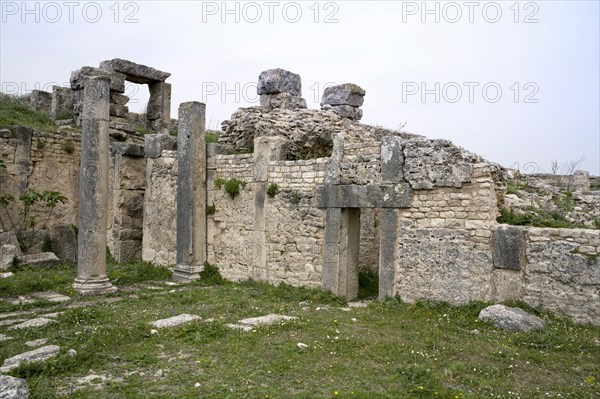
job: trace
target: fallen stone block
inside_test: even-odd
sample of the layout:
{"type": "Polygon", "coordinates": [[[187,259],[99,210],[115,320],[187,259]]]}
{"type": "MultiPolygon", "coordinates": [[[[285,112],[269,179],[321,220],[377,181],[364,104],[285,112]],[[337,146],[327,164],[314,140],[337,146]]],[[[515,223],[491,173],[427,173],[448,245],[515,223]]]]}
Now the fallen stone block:
{"type": "Polygon", "coordinates": [[[49,345],[28,352],[22,353],[18,355],[5,359],[3,365],[0,369],[1,372],[9,372],[14,369],[18,367],[25,362],[31,363],[36,362],[42,362],[47,360],[51,358],[56,355],[60,351],[60,347],[56,345],[49,345]]]}
{"type": "Polygon", "coordinates": [[[5,375],[0,375],[0,399],[29,399],[29,392],[27,384],[25,380],[5,375]]]}
{"type": "Polygon", "coordinates": [[[239,329],[245,331],[251,331],[255,328],[261,326],[268,325],[272,325],[284,321],[294,320],[297,319],[296,317],[284,315],[274,314],[268,314],[268,315],[257,317],[244,319],[240,320],[235,324],[227,324],[226,326],[233,329],[239,329]]]}
{"type": "Polygon", "coordinates": [[[158,328],[166,328],[178,326],[182,324],[197,320],[201,320],[202,317],[195,315],[185,314],[175,316],[165,319],[163,319],[148,323],[152,326],[158,328]]]}
{"type": "Polygon", "coordinates": [[[60,264],[61,260],[52,252],[44,252],[42,253],[19,256],[18,258],[19,265],[20,264],[28,265],[36,267],[52,267],[60,264]]]}
{"type": "Polygon", "coordinates": [[[519,308],[513,308],[498,304],[484,308],[480,313],[478,317],[479,320],[490,322],[495,326],[502,329],[518,332],[526,332],[531,330],[542,329],[545,324],[543,320],[536,316],[528,313],[519,308]]]}
{"type": "Polygon", "coordinates": [[[9,328],[11,330],[30,328],[40,328],[52,323],[53,323],[57,321],[51,319],[40,317],[41,318],[37,318],[29,320],[19,324],[14,325],[9,328]]]}
{"type": "Polygon", "coordinates": [[[34,297],[40,299],[46,300],[50,302],[57,303],[61,303],[70,301],[71,299],[70,297],[53,292],[38,292],[40,293],[35,293],[31,295],[34,297]]]}

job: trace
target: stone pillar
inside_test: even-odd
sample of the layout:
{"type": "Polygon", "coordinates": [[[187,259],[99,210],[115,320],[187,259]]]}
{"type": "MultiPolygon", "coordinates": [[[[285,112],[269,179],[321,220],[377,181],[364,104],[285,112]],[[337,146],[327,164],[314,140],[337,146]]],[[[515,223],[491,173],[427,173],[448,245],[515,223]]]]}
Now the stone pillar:
{"type": "Polygon", "coordinates": [[[150,97],[147,110],[148,127],[154,132],[162,134],[169,134],[170,122],[171,84],[163,82],[153,82],[149,84],[150,97]]]}
{"type": "Polygon", "coordinates": [[[360,208],[328,208],[326,214],[323,274],[322,288],[345,297],[350,300],[355,299],[358,293],[358,264],[360,233],[360,208]]]}
{"type": "Polygon", "coordinates": [[[380,231],[380,246],[379,269],[379,299],[383,299],[395,296],[396,272],[396,256],[398,217],[398,210],[393,208],[381,208],[380,231]]]}
{"type": "Polygon", "coordinates": [[[178,113],[179,118],[178,135],[178,163],[177,186],[177,262],[173,277],[176,281],[187,281],[198,279],[206,259],[206,155],[205,132],[205,104],[197,102],[187,102],[180,105],[178,113]]]}
{"type": "Polygon", "coordinates": [[[109,91],[110,79],[102,76],[95,76],[86,79],[83,91],[81,160],[80,171],[79,231],[78,238],[78,272],[73,286],[75,290],[82,294],[94,295],[117,291],[108,280],[106,273],[106,258],[109,170],[109,91]]]}

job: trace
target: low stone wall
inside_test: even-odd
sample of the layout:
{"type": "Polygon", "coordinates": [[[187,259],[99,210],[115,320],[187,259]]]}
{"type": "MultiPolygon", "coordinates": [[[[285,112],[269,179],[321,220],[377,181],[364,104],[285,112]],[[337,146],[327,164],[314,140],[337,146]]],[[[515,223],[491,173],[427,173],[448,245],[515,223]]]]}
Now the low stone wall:
{"type": "Polygon", "coordinates": [[[600,252],[600,230],[573,229],[528,228],[525,230],[526,244],[526,265],[520,278],[522,282],[522,299],[532,306],[539,306],[556,313],[568,315],[580,322],[600,324],[600,265],[598,259],[600,252]]]}

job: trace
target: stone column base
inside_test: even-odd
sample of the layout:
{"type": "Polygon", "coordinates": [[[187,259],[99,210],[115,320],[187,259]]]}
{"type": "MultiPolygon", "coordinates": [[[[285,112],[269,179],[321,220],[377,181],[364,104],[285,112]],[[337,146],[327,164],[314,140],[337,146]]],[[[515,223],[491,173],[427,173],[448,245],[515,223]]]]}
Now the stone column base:
{"type": "Polygon", "coordinates": [[[73,285],[74,290],[83,295],[101,295],[116,292],[117,288],[110,283],[108,278],[88,279],[84,279],[76,278],[73,285]]]}
{"type": "Polygon", "coordinates": [[[183,282],[189,282],[200,278],[199,273],[205,268],[202,266],[194,266],[177,264],[174,270],[172,278],[176,281],[183,282]]]}

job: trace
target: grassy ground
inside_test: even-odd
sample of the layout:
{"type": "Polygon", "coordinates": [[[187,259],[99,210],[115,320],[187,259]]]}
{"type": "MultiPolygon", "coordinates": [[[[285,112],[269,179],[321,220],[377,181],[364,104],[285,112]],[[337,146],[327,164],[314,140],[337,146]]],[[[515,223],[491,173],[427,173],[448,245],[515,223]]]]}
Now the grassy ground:
{"type": "MultiPolygon", "coordinates": [[[[68,303],[28,310],[38,314],[61,311],[58,322],[44,328],[16,332],[0,325],[0,333],[14,336],[13,340],[0,342],[0,360],[31,349],[25,346],[25,341],[44,338],[61,347],[60,356],[42,365],[25,365],[9,374],[27,379],[33,398],[450,398],[600,398],[600,328],[578,325],[537,312],[548,322],[544,330],[527,333],[508,333],[476,320],[478,313],[486,304],[476,303],[461,307],[429,303],[407,304],[397,299],[371,303],[368,307],[348,309],[344,300],[320,291],[252,282],[234,283],[226,282],[213,286],[198,282],[175,287],[159,282],[143,282],[168,278],[166,271],[147,264],[116,265],[112,262],[108,269],[121,290],[108,298],[79,298],[71,292],[70,284],[75,274],[74,267],[64,266],[55,271],[35,271],[25,268],[9,279],[0,279],[0,298],[52,289],[72,296],[74,302],[87,301],[87,307],[67,309],[68,303]],[[298,317],[295,321],[245,332],[227,329],[224,324],[269,313],[278,313],[298,317]],[[183,313],[197,314],[205,319],[153,334],[148,322],[183,313]],[[78,351],[73,358],[67,354],[69,348],[78,351]],[[306,349],[299,349],[297,343],[309,345],[306,349]],[[95,374],[85,382],[79,379],[95,374]]],[[[3,304],[0,310],[0,319],[6,311],[27,310],[24,306],[3,304]]],[[[214,274],[205,278],[210,283],[220,283],[214,274]]]]}
{"type": "Polygon", "coordinates": [[[34,112],[24,105],[19,103],[14,99],[7,99],[6,97],[0,96],[0,127],[9,127],[13,125],[18,125],[30,127],[38,130],[50,132],[56,132],[59,128],[51,122],[46,114],[39,112],[34,112]]]}

